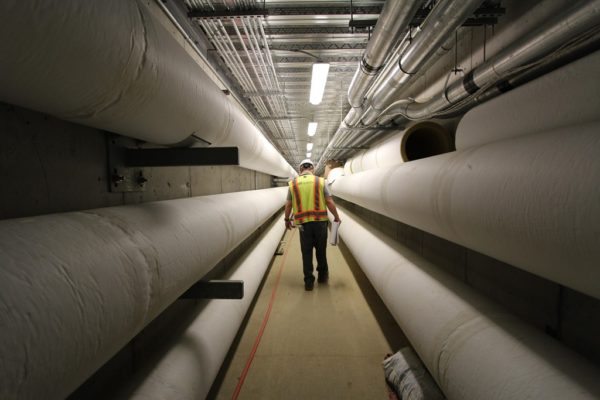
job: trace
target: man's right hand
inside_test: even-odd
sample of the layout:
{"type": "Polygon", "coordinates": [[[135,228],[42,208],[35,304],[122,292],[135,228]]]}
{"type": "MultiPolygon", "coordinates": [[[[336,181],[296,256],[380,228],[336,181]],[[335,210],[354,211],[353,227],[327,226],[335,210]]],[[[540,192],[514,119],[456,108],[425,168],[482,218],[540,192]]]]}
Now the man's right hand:
{"type": "Polygon", "coordinates": [[[285,221],[286,229],[288,230],[292,230],[290,229],[294,228],[294,225],[292,220],[287,220],[285,221]]]}

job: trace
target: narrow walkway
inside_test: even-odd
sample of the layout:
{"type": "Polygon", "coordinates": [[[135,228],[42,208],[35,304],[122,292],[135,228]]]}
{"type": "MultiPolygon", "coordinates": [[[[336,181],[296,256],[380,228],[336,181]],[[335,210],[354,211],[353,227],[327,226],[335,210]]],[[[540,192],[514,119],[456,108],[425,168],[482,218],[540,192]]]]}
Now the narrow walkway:
{"type": "Polygon", "coordinates": [[[328,246],[328,259],[331,279],[327,285],[317,284],[312,292],[306,292],[303,285],[300,248],[298,232],[288,232],[284,236],[286,254],[275,257],[261,291],[237,345],[222,371],[209,398],[221,400],[232,399],[241,376],[248,370],[237,398],[241,400],[270,399],[328,399],[386,399],[387,395],[381,362],[385,354],[396,351],[407,344],[405,337],[348,251],[342,244],[338,247],[328,246]],[[246,367],[271,302],[272,306],[269,318],[249,368],[246,367]],[[281,270],[280,278],[274,297],[273,292],[281,270]]]}

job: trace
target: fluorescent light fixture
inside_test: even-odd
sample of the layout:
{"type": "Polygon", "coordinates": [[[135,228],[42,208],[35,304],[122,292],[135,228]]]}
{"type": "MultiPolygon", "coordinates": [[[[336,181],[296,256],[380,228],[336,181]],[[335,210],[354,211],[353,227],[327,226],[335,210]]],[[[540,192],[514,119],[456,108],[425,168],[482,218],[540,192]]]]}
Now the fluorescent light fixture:
{"type": "Polygon", "coordinates": [[[311,151],[313,147],[313,143],[309,142],[308,141],[306,148],[307,146],[307,151],[311,151]]]}
{"type": "Polygon", "coordinates": [[[313,63],[311,86],[310,97],[310,103],[316,105],[321,103],[327,79],[329,68],[329,63],[313,63]]]}
{"type": "Polygon", "coordinates": [[[316,131],[318,123],[316,122],[309,122],[308,127],[308,136],[314,136],[316,133],[316,131]]]}
{"type": "Polygon", "coordinates": [[[306,158],[311,158],[312,153],[311,152],[307,152],[306,154],[306,158]]]}

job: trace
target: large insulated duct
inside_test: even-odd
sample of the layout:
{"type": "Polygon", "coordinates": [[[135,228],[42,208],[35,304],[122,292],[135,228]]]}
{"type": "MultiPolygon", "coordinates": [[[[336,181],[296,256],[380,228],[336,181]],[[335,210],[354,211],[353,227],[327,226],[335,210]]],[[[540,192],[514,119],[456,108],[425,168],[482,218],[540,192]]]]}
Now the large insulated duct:
{"type": "Polygon", "coordinates": [[[411,161],[448,152],[453,150],[451,135],[447,129],[437,123],[431,122],[423,122],[415,124],[407,129],[385,140],[379,144],[367,150],[361,152],[349,160],[345,164],[345,171],[347,175],[375,168],[386,167],[399,164],[407,161],[411,161]]]}
{"type": "Polygon", "coordinates": [[[600,248],[598,244],[600,220],[600,134],[600,123],[596,122],[542,133],[527,135],[385,168],[371,170],[337,179],[332,186],[333,194],[384,215],[464,246],[594,297],[600,298],[600,248]]]}
{"type": "Polygon", "coordinates": [[[186,400],[205,399],[249,308],[285,230],[282,218],[279,218],[257,241],[253,248],[246,253],[232,274],[226,278],[244,281],[244,298],[239,300],[212,300],[201,310],[186,330],[143,379],[127,398],[132,399],[156,400],[173,399],[186,400]]]}
{"type": "Polygon", "coordinates": [[[284,205],[285,187],[208,196],[9,220],[0,221],[0,395],[2,399],[64,398],[120,349],[148,323],[204,275],[237,245],[284,205]]]}
{"type": "Polygon", "coordinates": [[[449,400],[461,400],[570,399],[596,399],[600,397],[600,371],[588,361],[552,338],[526,324],[504,309],[480,295],[467,285],[435,267],[417,254],[382,235],[363,221],[341,210],[340,235],[440,387],[449,400]]]}
{"type": "Polygon", "coordinates": [[[238,146],[241,166],[278,176],[292,176],[294,171],[239,108],[224,94],[140,0],[125,1],[113,0],[94,2],[67,0],[34,1],[8,0],[0,2],[0,35],[8,39],[0,42],[0,100],[53,115],[66,120],[158,144],[176,144],[194,135],[216,146],[238,146]]]}
{"type": "Polygon", "coordinates": [[[600,120],[600,80],[598,80],[598,71],[600,67],[600,50],[528,83],[471,110],[462,118],[457,128],[456,145],[458,149],[462,149],[537,131],[543,131],[588,122],[600,120]]]}

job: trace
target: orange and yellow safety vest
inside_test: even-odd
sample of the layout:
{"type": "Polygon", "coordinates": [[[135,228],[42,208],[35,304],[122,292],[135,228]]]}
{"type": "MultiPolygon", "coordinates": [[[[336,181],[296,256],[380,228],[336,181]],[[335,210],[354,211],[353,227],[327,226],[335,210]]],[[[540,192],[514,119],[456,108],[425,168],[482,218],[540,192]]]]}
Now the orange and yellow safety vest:
{"type": "Polygon", "coordinates": [[[324,179],[310,174],[300,175],[289,183],[292,199],[292,205],[294,216],[294,220],[296,224],[301,224],[313,221],[325,221],[328,219],[325,199],[324,187],[325,183],[324,179]]]}

